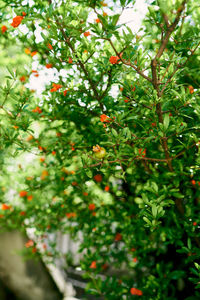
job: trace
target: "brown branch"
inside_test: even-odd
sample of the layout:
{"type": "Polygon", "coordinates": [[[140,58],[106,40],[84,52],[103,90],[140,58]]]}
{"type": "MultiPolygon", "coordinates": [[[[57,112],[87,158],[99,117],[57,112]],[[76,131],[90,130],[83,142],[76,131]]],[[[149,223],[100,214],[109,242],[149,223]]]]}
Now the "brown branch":
{"type": "Polygon", "coordinates": [[[160,58],[163,53],[164,49],[165,49],[171,35],[179,21],[183,10],[184,10],[186,2],[188,1],[186,0],[184,0],[182,4],[178,10],[177,15],[174,21],[171,26],[169,26],[164,39],[163,42],[160,47],[158,53],[157,53],[155,58],[158,59],[160,58]]]}
{"type": "Polygon", "coordinates": [[[158,82],[157,69],[157,64],[158,60],[162,55],[168,43],[170,37],[175,28],[178,23],[180,19],[181,14],[184,9],[185,5],[187,0],[184,0],[181,6],[173,23],[169,26],[164,38],[156,55],[152,60],[151,62],[152,76],[152,82],[154,87],[157,91],[158,95],[158,97],[160,97],[159,86],[158,82]]]}
{"type": "MultiPolygon", "coordinates": [[[[172,61],[168,64],[167,68],[166,68],[164,73],[161,79],[159,80],[162,81],[163,80],[169,69],[169,68],[173,61],[172,61]]],[[[172,60],[175,54],[175,50],[172,55],[171,60],[172,60]]]]}
{"type": "MultiPolygon", "coordinates": [[[[125,161],[129,161],[129,157],[128,159],[118,159],[111,161],[105,161],[107,162],[101,161],[100,162],[87,166],[88,165],[83,166],[83,168],[87,168],[94,167],[105,164],[110,163],[108,164],[115,163],[119,163],[121,166],[121,162],[125,161]]],[[[135,160],[147,161],[158,162],[166,163],[167,161],[167,159],[161,159],[145,157],[141,157],[137,156],[138,157],[134,157],[131,161],[132,162],[135,160]]],[[[94,157],[90,157],[93,158],[94,160],[94,157]]],[[[172,159],[171,157],[170,159],[172,159]]]]}
{"type": "Polygon", "coordinates": [[[106,94],[107,93],[109,88],[111,84],[112,78],[112,67],[111,69],[108,73],[108,79],[107,84],[105,89],[102,93],[100,97],[100,99],[103,99],[106,94]]]}
{"type": "Polygon", "coordinates": [[[86,64],[90,58],[94,55],[95,51],[93,51],[83,63],[84,64],[86,64]]]}
{"type": "MultiPolygon", "coordinates": [[[[172,33],[175,29],[180,19],[181,14],[185,6],[187,0],[184,0],[177,12],[177,15],[174,21],[168,28],[158,51],[154,58],[153,58],[151,62],[152,78],[152,83],[156,91],[159,98],[161,97],[161,94],[159,88],[159,84],[157,72],[157,66],[158,60],[162,55],[168,43],[170,37],[172,33]]],[[[173,171],[171,160],[169,153],[167,141],[167,137],[165,136],[161,138],[161,144],[164,151],[167,162],[168,167],[171,172],[173,171]]],[[[161,102],[156,103],[156,112],[158,117],[159,123],[163,123],[163,118],[162,111],[161,102]]]]}
{"type": "Polygon", "coordinates": [[[168,29],[170,26],[168,17],[164,12],[163,17],[163,18],[168,29]]]}
{"type": "Polygon", "coordinates": [[[150,78],[143,73],[139,68],[134,65],[129,61],[127,61],[123,59],[122,58],[120,55],[121,52],[118,52],[115,47],[111,40],[107,38],[105,39],[108,40],[111,46],[115,52],[115,53],[119,58],[120,61],[125,65],[132,67],[137,73],[150,82],[152,82],[151,78],[150,78]]]}
{"type": "Polygon", "coordinates": [[[80,66],[86,77],[90,85],[90,86],[94,93],[94,95],[98,102],[102,112],[104,113],[106,112],[104,108],[102,103],[101,103],[99,94],[96,88],[95,84],[92,79],[91,79],[89,74],[85,66],[81,60],[79,58],[71,42],[70,43],[70,39],[66,34],[62,26],[58,20],[56,18],[56,22],[59,26],[59,28],[64,38],[66,43],[69,47],[76,58],[78,62],[78,64],[76,65],[80,66]]]}
{"type": "Polygon", "coordinates": [[[184,150],[183,150],[172,158],[175,159],[180,156],[184,154],[185,152],[191,148],[192,148],[197,145],[195,144],[197,143],[193,143],[193,144],[184,150]]]}
{"type": "MultiPolygon", "coordinates": [[[[136,157],[133,159],[138,160],[152,161],[155,162],[165,162],[166,164],[167,160],[168,159],[160,159],[156,158],[142,157],[136,157]]],[[[172,160],[172,158],[168,158],[171,160],[172,160]]]]}
{"type": "Polygon", "coordinates": [[[180,64],[177,65],[173,72],[170,76],[169,78],[164,85],[160,93],[160,95],[162,95],[168,84],[171,80],[172,78],[178,70],[182,68],[186,65],[189,60],[193,55],[198,48],[200,44],[200,42],[199,42],[196,47],[192,50],[190,50],[191,52],[190,56],[188,56],[188,57],[184,63],[180,65],[180,64]]]}
{"type": "Polygon", "coordinates": [[[137,100],[133,98],[126,95],[122,95],[125,97],[133,101],[139,105],[140,105],[151,110],[152,110],[152,107],[149,106],[142,103],[137,102],[137,100]]]}

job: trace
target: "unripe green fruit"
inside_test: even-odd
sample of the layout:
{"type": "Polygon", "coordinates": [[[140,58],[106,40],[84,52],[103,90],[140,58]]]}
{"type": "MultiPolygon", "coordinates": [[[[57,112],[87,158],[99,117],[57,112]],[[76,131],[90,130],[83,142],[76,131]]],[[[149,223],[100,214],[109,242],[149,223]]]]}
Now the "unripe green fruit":
{"type": "Polygon", "coordinates": [[[94,156],[99,159],[101,159],[105,157],[106,153],[106,152],[105,148],[101,147],[100,150],[100,151],[94,153],[94,156]]]}

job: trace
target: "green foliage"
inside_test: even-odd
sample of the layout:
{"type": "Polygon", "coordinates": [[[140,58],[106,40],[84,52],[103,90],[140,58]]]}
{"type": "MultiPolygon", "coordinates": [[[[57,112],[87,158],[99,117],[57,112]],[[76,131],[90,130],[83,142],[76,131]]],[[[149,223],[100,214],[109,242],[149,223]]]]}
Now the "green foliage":
{"type": "MultiPolygon", "coordinates": [[[[6,25],[8,29],[0,34],[0,46],[2,50],[0,60],[1,75],[0,112],[0,189],[0,230],[17,228],[23,230],[34,228],[38,240],[43,240],[46,234],[59,231],[68,233],[77,240],[81,232],[80,252],[84,253],[80,266],[89,280],[87,292],[109,300],[138,298],[134,293],[139,290],[143,299],[199,299],[200,219],[199,215],[200,197],[200,161],[199,140],[200,120],[199,57],[199,10],[197,1],[151,1],[147,14],[143,21],[143,29],[136,35],[127,24],[120,24],[120,14],[129,6],[134,6],[135,1],[109,1],[108,6],[102,1],[37,1],[32,5],[21,6],[21,1],[0,1],[1,26],[6,25]],[[50,69],[54,74],[52,81],[46,82],[43,92],[39,94],[32,91],[29,84],[31,80],[50,69]],[[21,21],[25,29],[20,25],[14,28],[10,25],[15,14],[21,16],[24,11],[26,15],[21,21]],[[106,149],[105,155],[94,155],[94,147],[106,149]],[[37,41],[38,31],[42,37],[37,41]],[[19,191],[26,191],[24,196],[19,191]]],[[[57,251],[56,244],[52,242],[41,254],[53,260],[60,255],[57,251]]],[[[26,248],[27,252],[35,254],[35,245],[26,248]]],[[[73,265],[71,256],[65,259],[73,265]]]]}

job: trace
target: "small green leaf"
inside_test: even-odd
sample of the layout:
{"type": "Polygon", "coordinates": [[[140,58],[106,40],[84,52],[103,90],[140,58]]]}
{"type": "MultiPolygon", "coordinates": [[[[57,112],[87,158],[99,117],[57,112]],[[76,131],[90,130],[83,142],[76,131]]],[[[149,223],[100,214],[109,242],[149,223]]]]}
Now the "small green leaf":
{"type": "Polygon", "coordinates": [[[188,249],[191,249],[191,240],[192,239],[188,238],[187,243],[188,249]]]}
{"type": "Polygon", "coordinates": [[[143,217],[143,220],[150,225],[151,225],[151,222],[147,217],[143,217]]]}
{"type": "Polygon", "coordinates": [[[90,178],[94,177],[93,176],[92,171],[89,169],[88,169],[85,171],[87,176],[90,178]]]}
{"type": "Polygon", "coordinates": [[[168,128],[169,124],[169,115],[167,114],[165,114],[164,119],[164,129],[166,130],[168,128]]]}
{"type": "Polygon", "coordinates": [[[155,204],[153,204],[152,207],[152,214],[155,219],[157,215],[157,208],[155,204]]]}
{"type": "Polygon", "coordinates": [[[152,184],[153,190],[155,190],[156,193],[158,193],[158,185],[154,182],[150,183],[152,184]]]}
{"type": "Polygon", "coordinates": [[[117,137],[118,135],[117,131],[113,128],[112,127],[111,131],[114,137],[117,137]]]}

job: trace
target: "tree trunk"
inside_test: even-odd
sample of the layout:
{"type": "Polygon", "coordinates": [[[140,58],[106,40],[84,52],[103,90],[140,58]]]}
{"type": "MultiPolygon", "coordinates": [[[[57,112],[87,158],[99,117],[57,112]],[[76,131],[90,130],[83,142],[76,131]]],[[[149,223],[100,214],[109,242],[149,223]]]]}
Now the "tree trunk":
{"type": "MultiPolygon", "coordinates": [[[[17,231],[8,232],[0,233],[0,280],[16,295],[17,299],[24,300],[61,300],[62,296],[50,275],[47,269],[44,264],[40,259],[36,260],[31,259],[25,260],[23,256],[18,253],[24,249],[25,242],[27,242],[27,238],[21,233],[17,231]]],[[[2,300],[7,297],[3,295],[3,290],[4,289],[0,289],[0,293],[2,291],[2,300]]]]}

